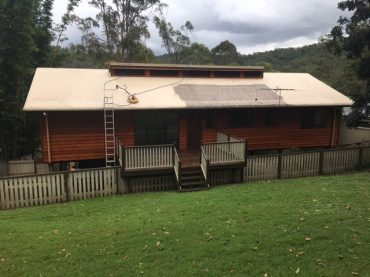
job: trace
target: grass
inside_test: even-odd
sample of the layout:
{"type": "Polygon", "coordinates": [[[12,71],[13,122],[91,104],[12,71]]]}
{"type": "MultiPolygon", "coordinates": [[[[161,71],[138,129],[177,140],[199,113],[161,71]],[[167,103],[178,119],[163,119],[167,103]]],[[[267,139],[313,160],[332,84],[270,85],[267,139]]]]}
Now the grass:
{"type": "Polygon", "coordinates": [[[253,183],[220,187],[205,192],[189,193],[150,193],[102,198],[86,201],[5,211],[0,211],[0,276],[206,276],[351,276],[355,275],[370,276],[370,171],[331,177],[318,177],[253,183]]]}

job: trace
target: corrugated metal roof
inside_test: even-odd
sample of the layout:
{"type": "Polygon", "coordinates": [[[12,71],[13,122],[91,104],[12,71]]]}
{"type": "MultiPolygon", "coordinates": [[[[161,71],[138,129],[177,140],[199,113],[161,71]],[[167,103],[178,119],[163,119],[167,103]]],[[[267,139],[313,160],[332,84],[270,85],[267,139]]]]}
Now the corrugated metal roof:
{"type": "Polygon", "coordinates": [[[303,73],[266,73],[263,79],[202,78],[142,77],[111,77],[107,69],[71,69],[37,68],[24,108],[25,111],[50,111],[91,110],[102,110],[104,96],[113,96],[115,108],[124,110],[139,109],[175,109],[198,108],[245,107],[306,106],[352,106],[352,101],[347,97],[310,75],[303,73]],[[137,94],[138,104],[127,104],[127,94],[121,89],[116,89],[116,85],[126,88],[131,94],[137,94]],[[295,89],[293,90],[273,90],[278,87],[285,89],[295,89]]]}

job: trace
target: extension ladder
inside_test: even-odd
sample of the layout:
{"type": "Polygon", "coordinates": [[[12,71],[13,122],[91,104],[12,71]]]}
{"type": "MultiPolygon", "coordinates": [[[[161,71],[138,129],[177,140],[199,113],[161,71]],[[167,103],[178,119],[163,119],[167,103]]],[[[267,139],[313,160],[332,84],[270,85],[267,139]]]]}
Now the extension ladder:
{"type": "Polygon", "coordinates": [[[113,96],[109,97],[105,96],[104,99],[104,119],[105,141],[105,153],[106,167],[115,166],[116,162],[116,156],[115,133],[115,126],[114,109],[113,96]]]}

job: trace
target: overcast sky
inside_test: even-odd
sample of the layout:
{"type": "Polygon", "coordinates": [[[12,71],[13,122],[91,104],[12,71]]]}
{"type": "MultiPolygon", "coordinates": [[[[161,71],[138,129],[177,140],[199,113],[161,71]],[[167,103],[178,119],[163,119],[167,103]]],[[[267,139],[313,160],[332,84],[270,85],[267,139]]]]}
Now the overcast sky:
{"type": "MultiPolygon", "coordinates": [[[[164,0],[169,6],[167,10],[167,20],[178,28],[184,24],[186,20],[190,20],[196,29],[190,36],[192,42],[204,43],[211,49],[224,40],[229,40],[237,46],[239,52],[246,54],[280,48],[301,46],[317,42],[319,37],[329,32],[336,23],[341,13],[337,8],[338,0],[184,0],[164,0]]],[[[164,52],[156,30],[151,23],[150,30],[152,37],[145,42],[156,54],[164,52]]],[[[88,0],[84,0],[76,12],[80,17],[95,16],[96,10],[88,5],[88,0]]],[[[56,21],[60,21],[61,16],[65,11],[68,0],[55,0],[54,9],[54,16],[56,21]]],[[[78,43],[80,35],[75,27],[70,27],[67,33],[70,42],[78,43]]]]}

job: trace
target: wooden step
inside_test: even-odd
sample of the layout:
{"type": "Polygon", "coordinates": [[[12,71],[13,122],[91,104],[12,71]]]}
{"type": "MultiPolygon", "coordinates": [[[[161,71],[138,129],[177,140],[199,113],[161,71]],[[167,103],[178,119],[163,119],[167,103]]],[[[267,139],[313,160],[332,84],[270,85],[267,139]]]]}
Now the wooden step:
{"type": "Polygon", "coordinates": [[[191,188],[182,188],[177,191],[181,192],[190,192],[201,191],[209,189],[208,185],[207,187],[203,187],[191,188]]]}
{"type": "Polygon", "coordinates": [[[210,187],[209,186],[205,181],[203,174],[199,165],[198,166],[194,166],[190,167],[182,168],[181,175],[181,185],[179,189],[179,191],[184,192],[196,191],[208,189],[210,187]]]}

